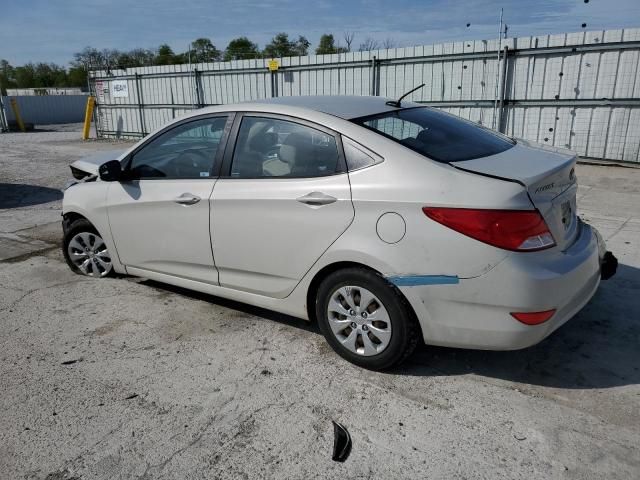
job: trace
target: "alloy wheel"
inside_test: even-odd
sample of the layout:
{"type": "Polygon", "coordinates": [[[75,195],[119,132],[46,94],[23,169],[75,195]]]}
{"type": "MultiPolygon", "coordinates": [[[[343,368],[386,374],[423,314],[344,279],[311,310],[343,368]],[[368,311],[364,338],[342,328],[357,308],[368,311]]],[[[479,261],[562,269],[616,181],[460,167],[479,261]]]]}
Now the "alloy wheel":
{"type": "Polygon", "coordinates": [[[333,333],[343,346],[353,353],[364,356],[370,356],[378,354],[385,350],[389,344],[392,333],[391,321],[388,312],[380,300],[370,291],[358,286],[342,286],[331,294],[327,309],[329,324],[333,333]]]}
{"type": "Polygon", "coordinates": [[[70,241],[67,248],[68,256],[72,263],[85,275],[98,278],[108,275],[112,269],[112,261],[106,245],[101,237],[94,233],[90,232],[79,232],[70,241]]]}

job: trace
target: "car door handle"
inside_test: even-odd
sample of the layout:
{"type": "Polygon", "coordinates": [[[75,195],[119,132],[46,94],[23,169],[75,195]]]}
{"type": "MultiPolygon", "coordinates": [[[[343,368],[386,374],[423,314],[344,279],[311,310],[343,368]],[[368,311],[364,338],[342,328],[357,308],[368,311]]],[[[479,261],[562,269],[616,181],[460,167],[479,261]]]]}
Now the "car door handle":
{"type": "Polygon", "coordinates": [[[192,194],[188,193],[184,193],[178,197],[174,199],[174,202],[179,204],[186,205],[192,205],[198,203],[201,199],[201,198],[192,194]]]}
{"type": "Polygon", "coordinates": [[[297,201],[303,203],[310,205],[315,205],[317,206],[330,204],[336,202],[338,198],[319,192],[312,192],[304,196],[297,198],[297,201]]]}

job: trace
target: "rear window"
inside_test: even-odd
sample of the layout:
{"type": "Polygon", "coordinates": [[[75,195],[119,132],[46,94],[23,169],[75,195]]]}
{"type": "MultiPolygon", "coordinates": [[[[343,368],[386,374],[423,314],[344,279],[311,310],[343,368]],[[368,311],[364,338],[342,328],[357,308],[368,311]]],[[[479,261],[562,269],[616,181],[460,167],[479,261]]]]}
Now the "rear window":
{"type": "Polygon", "coordinates": [[[445,163],[468,160],[493,155],[507,150],[513,146],[514,142],[507,137],[463,119],[426,107],[419,107],[400,110],[354,120],[354,122],[380,133],[436,161],[445,163]]]}

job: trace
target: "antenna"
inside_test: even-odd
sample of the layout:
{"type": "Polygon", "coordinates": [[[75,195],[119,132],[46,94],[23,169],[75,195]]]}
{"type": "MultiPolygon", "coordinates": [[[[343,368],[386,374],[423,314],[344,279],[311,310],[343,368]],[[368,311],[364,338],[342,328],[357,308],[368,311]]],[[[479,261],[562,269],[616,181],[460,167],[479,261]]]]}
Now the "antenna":
{"type": "Polygon", "coordinates": [[[399,108],[401,108],[401,101],[406,97],[412,93],[420,89],[426,85],[424,83],[414,88],[403,95],[396,101],[390,100],[392,101],[388,101],[384,104],[394,107],[399,108]]]}

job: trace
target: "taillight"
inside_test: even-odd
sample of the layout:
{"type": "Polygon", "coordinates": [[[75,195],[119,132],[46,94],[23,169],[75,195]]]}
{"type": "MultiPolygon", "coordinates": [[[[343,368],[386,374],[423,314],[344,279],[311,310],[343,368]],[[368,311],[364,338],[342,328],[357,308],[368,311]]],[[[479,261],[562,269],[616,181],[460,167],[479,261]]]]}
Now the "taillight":
{"type": "Polygon", "coordinates": [[[527,325],[537,325],[543,323],[547,321],[555,314],[556,310],[552,308],[552,310],[543,311],[539,312],[512,312],[511,315],[512,316],[519,321],[527,325]]]}
{"type": "Polygon", "coordinates": [[[555,241],[542,216],[537,210],[500,210],[455,208],[423,207],[423,211],[427,217],[465,235],[496,247],[514,251],[534,251],[546,249],[555,245],[555,241]]]}

